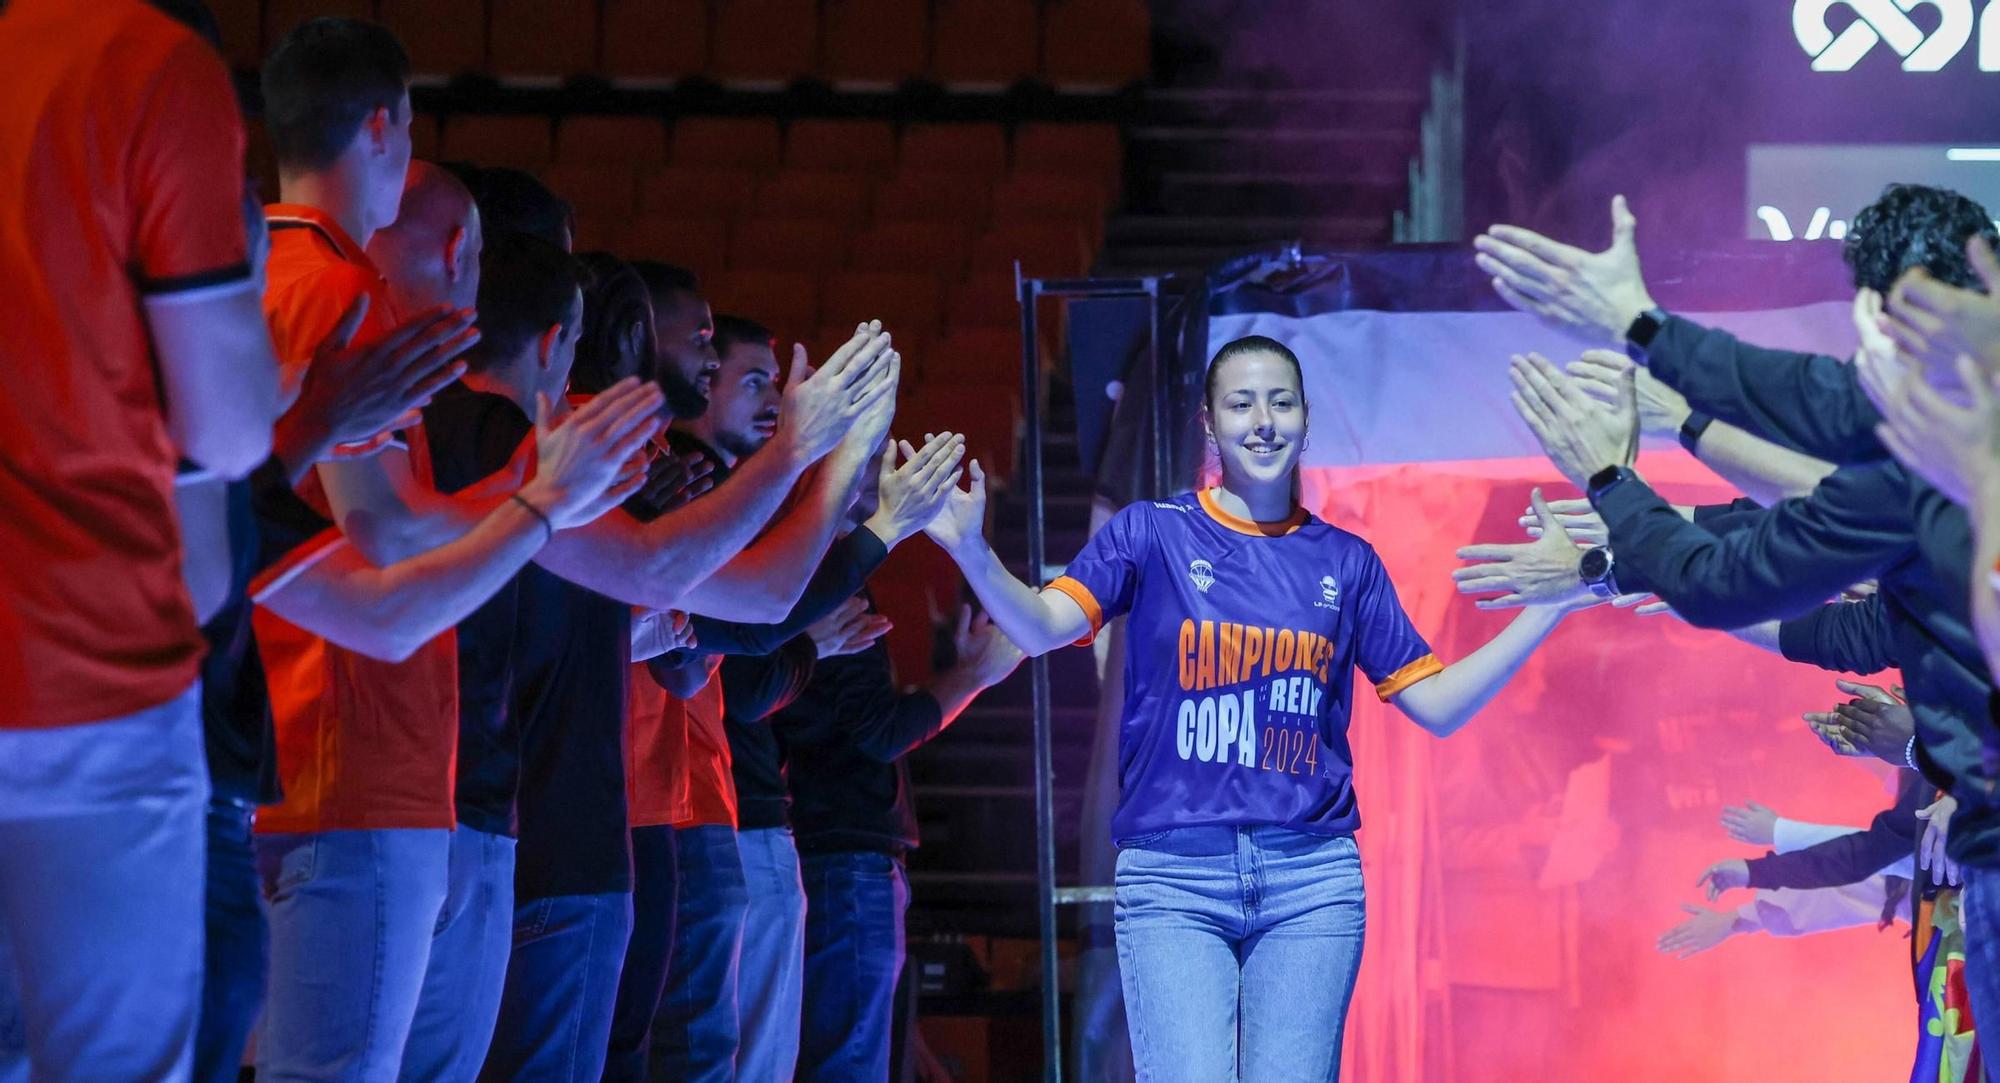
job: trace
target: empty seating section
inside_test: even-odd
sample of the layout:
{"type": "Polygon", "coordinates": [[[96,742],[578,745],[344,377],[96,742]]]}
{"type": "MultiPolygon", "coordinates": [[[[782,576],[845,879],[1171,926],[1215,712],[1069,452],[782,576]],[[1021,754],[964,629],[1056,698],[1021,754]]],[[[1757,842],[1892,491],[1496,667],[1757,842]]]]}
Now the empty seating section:
{"type": "Polygon", "coordinates": [[[925,79],[952,88],[983,90],[1031,80],[1081,92],[1125,85],[1145,78],[1150,64],[1150,24],[1144,0],[213,0],[227,56],[237,66],[249,68],[290,28],[313,16],[333,14],[379,19],[403,39],[417,74],[434,78],[476,73],[532,82],[586,76],[646,86],[700,77],[729,85],[787,85],[800,80],[824,80],[837,86],[878,87],[925,79]]]}

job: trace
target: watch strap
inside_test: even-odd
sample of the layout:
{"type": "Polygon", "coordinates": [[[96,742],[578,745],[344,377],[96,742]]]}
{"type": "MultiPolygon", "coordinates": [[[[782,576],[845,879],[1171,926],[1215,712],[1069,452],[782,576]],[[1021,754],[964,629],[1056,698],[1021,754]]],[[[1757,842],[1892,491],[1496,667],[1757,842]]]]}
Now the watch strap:
{"type": "Polygon", "coordinates": [[[1677,435],[1680,445],[1691,454],[1695,454],[1700,440],[1715,419],[1698,410],[1692,411],[1680,428],[1677,435]]]}

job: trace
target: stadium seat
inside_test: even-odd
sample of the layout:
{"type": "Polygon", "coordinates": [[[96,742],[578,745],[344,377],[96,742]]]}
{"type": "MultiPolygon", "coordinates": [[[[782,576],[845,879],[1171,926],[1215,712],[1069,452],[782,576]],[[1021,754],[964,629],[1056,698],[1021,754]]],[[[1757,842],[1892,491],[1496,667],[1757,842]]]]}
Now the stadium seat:
{"type": "Polygon", "coordinates": [[[1038,67],[1039,37],[1036,0],[935,0],[930,75],[934,81],[950,86],[1004,86],[1033,76],[1038,67]]]}
{"type": "Polygon", "coordinates": [[[672,81],[704,73],[709,55],[709,0],[602,0],[602,42],[599,67],[602,75],[612,80],[644,83],[672,81]]]}
{"type": "Polygon", "coordinates": [[[782,171],[760,183],[753,205],[754,216],[764,219],[792,219],[825,221],[856,227],[868,216],[873,182],[867,174],[831,172],[782,171]]]}
{"type": "Polygon", "coordinates": [[[628,217],[634,214],[637,206],[638,171],[631,165],[586,163],[560,163],[542,168],[538,173],[544,184],[572,205],[580,215],[594,213],[628,217]]]}
{"type": "Polygon", "coordinates": [[[557,132],[556,161],[569,164],[620,164],[652,169],[664,166],[667,160],[667,130],[658,118],[650,116],[596,115],[577,115],[563,118],[557,132]]]}
{"type": "Polygon", "coordinates": [[[675,166],[646,176],[640,182],[640,207],[645,213],[681,217],[701,217],[734,218],[747,211],[755,194],[758,174],[750,170],[727,168],[702,168],[675,166]]]}
{"type": "Polygon", "coordinates": [[[818,65],[818,0],[730,0],[716,9],[709,75],[722,82],[787,85],[812,74],[818,65]]]}
{"type": "Polygon", "coordinates": [[[878,319],[894,334],[908,333],[924,339],[937,337],[943,322],[943,283],[934,275],[910,272],[869,272],[848,270],[830,273],[822,279],[819,304],[830,323],[837,324],[847,320],[878,319]]]}
{"type": "Polygon", "coordinates": [[[792,122],[785,136],[784,159],[786,168],[819,171],[849,171],[885,176],[894,170],[896,158],[896,144],[893,129],[887,121],[856,120],[803,119],[792,122]]]}
{"type": "Polygon", "coordinates": [[[970,175],[990,179],[998,178],[1007,171],[1008,153],[1005,132],[999,124],[975,123],[924,123],[910,125],[903,133],[900,151],[900,162],[903,172],[928,172],[970,175]]]}
{"type": "Polygon", "coordinates": [[[1121,87],[1145,78],[1150,70],[1150,19],[1143,0],[1049,0],[1042,14],[1042,74],[1047,81],[1059,87],[1090,88],[1121,87]]]}
{"type": "Polygon", "coordinates": [[[730,265],[733,269],[818,272],[843,267],[852,230],[841,223],[805,220],[754,220],[741,223],[734,231],[730,248],[730,265]]]}
{"type": "Polygon", "coordinates": [[[258,199],[264,203],[278,202],[279,197],[278,176],[274,153],[267,129],[261,121],[246,123],[245,169],[248,175],[256,181],[258,199]]]}
{"type": "Polygon", "coordinates": [[[258,68],[266,52],[262,34],[262,9],[258,0],[211,0],[209,7],[217,20],[225,60],[235,69],[248,70],[258,68]]]}
{"type": "Polygon", "coordinates": [[[1020,337],[1018,328],[959,328],[938,341],[927,363],[926,372],[932,379],[944,379],[952,384],[1011,389],[1017,387],[1021,379],[1020,337]]]}
{"type": "Polygon", "coordinates": [[[955,280],[963,274],[968,255],[970,228],[951,221],[921,222],[881,222],[857,235],[850,250],[849,268],[862,271],[925,271],[955,280]]]}
{"type": "Polygon", "coordinates": [[[947,294],[946,324],[953,331],[970,328],[990,328],[1013,329],[1018,333],[1020,309],[1011,272],[977,274],[952,285],[947,294]]]}
{"type": "Polygon", "coordinates": [[[1106,124],[1027,123],[1016,129],[1013,140],[1013,168],[1018,173],[1055,173],[1090,176],[1100,182],[1108,204],[1116,201],[1123,185],[1123,147],[1117,126],[1106,124]]]}
{"type": "Polygon", "coordinates": [[[805,271],[731,270],[703,277],[704,294],[714,311],[746,316],[769,326],[780,341],[780,356],[789,360],[790,344],[796,341],[805,341],[819,325],[816,275],[805,271]]]}
{"type": "MultiPolygon", "coordinates": [[[[265,0],[262,23],[263,31],[262,54],[267,55],[283,37],[299,25],[313,18],[327,16],[371,20],[376,17],[375,6],[370,0],[265,0]]],[[[223,13],[219,10],[215,13],[220,17],[223,13]]],[[[483,22],[473,24],[479,28],[483,22]]]]}
{"type": "Polygon", "coordinates": [[[769,118],[737,118],[696,117],[678,119],[673,131],[671,161],[677,166],[748,169],[764,172],[776,171],[782,160],[782,140],[776,120],[769,118]]]}
{"type": "Polygon", "coordinates": [[[1021,261],[1023,273],[1031,276],[1054,277],[1081,276],[1088,268],[1093,255],[1086,249],[1082,231],[1072,223],[1041,222],[994,226],[974,242],[969,265],[974,273],[1010,273],[1016,260],[1021,261]]]}
{"type": "Polygon", "coordinates": [[[413,157],[421,160],[440,161],[441,119],[437,114],[417,112],[413,114],[411,128],[413,157]]]}
{"type": "Polygon", "coordinates": [[[537,115],[454,114],[443,121],[439,153],[447,160],[464,160],[485,166],[510,166],[534,170],[552,162],[552,126],[549,118],[537,115]]]}
{"type": "Polygon", "coordinates": [[[412,72],[420,76],[450,76],[485,70],[485,0],[379,0],[377,18],[401,40],[410,56],[412,72]]]}
{"type": "Polygon", "coordinates": [[[903,172],[877,186],[874,203],[874,219],[878,222],[909,221],[946,221],[970,228],[982,226],[989,218],[991,191],[987,184],[965,182],[965,177],[946,173],[919,172],[903,172]]]}
{"type": "Polygon", "coordinates": [[[883,641],[890,655],[895,680],[899,686],[926,684],[933,674],[934,621],[955,622],[964,592],[962,576],[951,557],[927,538],[917,536],[893,550],[880,571],[870,579],[870,595],[878,611],[893,623],[883,641]]]}
{"type": "Polygon", "coordinates": [[[691,219],[650,216],[632,218],[621,228],[614,227],[610,249],[628,260],[647,259],[659,260],[685,267],[705,277],[724,269],[727,261],[728,229],[726,222],[712,218],[691,219]]]}
{"type": "Polygon", "coordinates": [[[1004,179],[995,186],[992,222],[995,228],[1046,221],[1074,222],[1084,233],[1087,242],[1094,251],[1101,237],[1105,214],[1104,195],[1098,183],[1089,178],[1053,174],[1017,173],[1004,179]]]}
{"type": "Polygon", "coordinates": [[[821,0],[821,74],[832,83],[897,84],[923,76],[927,61],[928,13],[926,0],[821,0]]]}
{"type": "Polygon", "coordinates": [[[499,78],[565,78],[594,72],[597,66],[597,4],[567,0],[488,0],[488,68],[499,78]]]}

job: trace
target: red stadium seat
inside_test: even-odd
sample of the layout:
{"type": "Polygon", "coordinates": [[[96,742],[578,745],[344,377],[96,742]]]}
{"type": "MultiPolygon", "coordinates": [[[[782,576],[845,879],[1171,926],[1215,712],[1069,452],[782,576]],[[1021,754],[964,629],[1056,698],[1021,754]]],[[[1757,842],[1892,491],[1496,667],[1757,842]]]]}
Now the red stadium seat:
{"type": "Polygon", "coordinates": [[[1101,238],[1106,210],[1103,193],[1097,182],[1088,178],[1049,174],[1016,173],[995,185],[992,224],[997,229],[1023,223],[1050,221],[1074,222],[1084,233],[1087,241],[1093,250],[1101,238]]]}
{"type": "Polygon", "coordinates": [[[894,170],[896,157],[896,144],[893,129],[887,121],[856,120],[803,119],[792,122],[786,134],[784,159],[786,168],[819,171],[849,171],[885,176],[894,170]]]}
{"type": "Polygon", "coordinates": [[[1022,125],[1015,133],[1013,141],[1013,168],[1020,173],[1054,173],[1089,176],[1099,181],[1108,202],[1117,200],[1123,181],[1123,146],[1117,126],[1106,124],[1031,123],[1022,125]]]}
{"type": "Polygon", "coordinates": [[[946,221],[970,228],[982,227],[990,215],[991,193],[988,184],[966,183],[964,177],[947,173],[904,172],[880,184],[875,191],[874,218],[877,222],[904,221],[946,221]]]}
{"type": "Polygon", "coordinates": [[[850,250],[849,267],[860,271],[925,271],[955,280],[963,274],[969,252],[970,231],[968,227],[949,221],[931,222],[881,222],[857,235],[850,250]]]}
{"type": "Polygon", "coordinates": [[[435,113],[413,113],[411,130],[413,158],[438,162],[441,138],[441,118],[435,113]]]}
{"type": "Polygon", "coordinates": [[[926,70],[928,37],[928,13],[926,0],[823,0],[821,15],[821,74],[833,83],[896,84],[921,77],[926,70]]]}
{"type": "Polygon", "coordinates": [[[597,5],[569,0],[489,0],[488,57],[491,73],[502,78],[562,78],[595,72],[597,64],[597,5]]]}
{"type": "Polygon", "coordinates": [[[735,218],[747,211],[755,193],[758,174],[749,170],[729,168],[699,168],[676,166],[643,177],[640,186],[640,207],[645,213],[679,217],[698,217],[735,218]]]}
{"type": "MultiPolygon", "coordinates": [[[[372,0],[265,0],[263,18],[263,52],[266,56],[282,38],[299,25],[313,18],[325,16],[370,20],[376,17],[375,6],[372,0]]],[[[474,24],[476,34],[483,32],[483,15],[482,22],[474,24]]]]}
{"type": "Polygon", "coordinates": [[[998,178],[1007,171],[1008,153],[1005,132],[999,124],[959,123],[955,124],[913,124],[905,130],[901,144],[900,164],[904,172],[930,172],[978,176],[989,179],[998,178]]]}
{"type": "Polygon", "coordinates": [[[1011,272],[976,274],[952,286],[947,294],[946,325],[954,331],[970,328],[990,328],[1011,329],[1018,334],[1020,309],[1011,272]]]}
{"type": "Polygon", "coordinates": [[[262,9],[258,0],[211,0],[208,6],[218,21],[224,59],[235,69],[255,69],[260,65],[266,52],[262,35],[262,9]]]}
{"type": "Polygon", "coordinates": [[[845,263],[846,251],[852,236],[851,228],[838,223],[802,220],[757,220],[743,222],[735,229],[730,248],[730,267],[737,269],[800,271],[815,273],[838,268],[845,263]]]}
{"type": "Polygon", "coordinates": [[[1092,260],[1092,254],[1086,247],[1083,231],[1073,224],[1042,222],[995,226],[974,242],[970,266],[975,273],[1011,272],[1015,260],[1020,260],[1024,274],[1043,277],[1070,277],[1084,275],[1092,260]]]}
{"type": "Polygon", "coordinates": [[[789,361],[790,343],[804,340],[819,326],[816,275],[801,271],[731,270],[704,277],[704,293],[714,311],[746,316],[771,327],[781,346],[780,355],[789,361]]]}
{"type": "Polygon", "coordinates": [[[627,259],[655,259],[682,266],[704,276],[721,271],[727,264],[728,227],[725,222],[712,218],[694,219],[642,216],[628,221],[622,228],[614,227],[612,250],[627,259]]]}
{"type": "Polygon", "coordinates": [[[1044,10],[1042,29],[1042,75],[1058,87],[1098,88],[1124,86],[1145,78],[1150,70],[1150,17],[1142,0],[1050,0],[1044,10]]]}
{"type": "Polygon", "coordinates": [[[640,83],[673,81],[705,72],[709,55],[709,5],[707,0],[602,0],[602,41],[599,70],[608,79],[640,83]]]}
{"type": "Polygon", "coordinates": [[[667,158],[667,135],[665,126],[658,118],[649,116],[609,116],[575,115],[562,119],[557,133],[556,160],[565,163],[619,164],[654,169],[665,165],[667,158]]]}
{"type": "Polygon", "coordinates": [[[932,678],[933,620],[955,622],[964,590],[963,579],[952,559],[927,538],[917,537],[895,548],[879,572],[870,579],[870,594],[878,611],[893,623],[883,641],[890,655],[895,681],[900,685],[925,684],[932,678]]]}
{"type": "Polygon", "coordinates": [[[1008,85],[1034,75],[1038,67],[1039,36],[1036,0],[935,0],[933,15],[933,41],[930,70],[932,80],[950,85],[979,86],[1008,85]]]}
{"type": "Polygon", "coordinates": [[[775,171],[782,162],[782,143],[777,121],[769,118],[735,118],[696,117],[680,119],[674,126],[671,161],[678,166],[749,169],[763,172],[775,171]]]}
{"type": "Polygon", "coordinates": [[[814,73],[818,65],[818,0],[730,0],[717,8],[709,74],[723,82],[785,85],[814,73]]]}
{"type": "Polygon", "coordinates": [[[402,41],[410,57],[414,75],[449,76],[484,70],[486,61],[485,0],[379,0],[378,19],[402,41]]]}
{"type": "Polygon", "coordinates": [[[455,114],[444,120],[439,153],[447,160],[464,160],[487,166],[509,166],[533,170],[552,162],[552,126],[548,117],[537,115],[507,115],[455,114]]]}
{"type": "Polygon", "coordinates": [[[632,216],[637,208],[638,171],[631,165],[584,163],[561,163],[542,168],[537,173],[549,189],[571,204],[580,215],[600,213],[615,216],[632,216]]]}
{"type": "Polygon", "coordinates": [[[248,175],[257,184],[257,195],[261,203],[277,202],[279,197],[278,175],[274,152],[267,129],[261,121],[246,122],[246,143],[245,168],[248,175]]]}
{"type": "Polygon", "coordinates": [[[865,173],[782,171],[760,184],[753,206],[753,213],[760,218],[828,221],[856,227],[868,216],[873,182],[865,173]]]}
{"type": "Polygon", "coordinates": [[[976,327],[955,330],[938,342],[927,361],[926,372],[930,378],[947,380],[950,384],[1015,389],[1021,381],[1021,356],[1019,328],[976,327]]]}
{"type": "Polygon", "coordinates": [[[893,334],[909,333],[924,340],[934,338],[940,331],[943,321],[943,283],[935,276],[923,273],[840,271],[826,275],[821,284],[820,303],[829,323],[856,322],[865,319],[880,319],[893,334]]]}

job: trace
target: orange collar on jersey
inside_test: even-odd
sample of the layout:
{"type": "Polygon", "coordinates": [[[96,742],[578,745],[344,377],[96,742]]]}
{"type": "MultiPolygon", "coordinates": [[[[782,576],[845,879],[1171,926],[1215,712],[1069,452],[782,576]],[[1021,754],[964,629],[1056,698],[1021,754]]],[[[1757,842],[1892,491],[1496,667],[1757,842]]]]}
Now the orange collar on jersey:
{"type": "Polygon", "coordinates": [[[321,235],[335,250],[342,260],[374,270],[374,266],[367,254],[332,216],[317,207],[300,204],[274,203],[263,208],[267,222],[272,230],[291,228],[308,228],[321,235]]]}
{"type": "Polygon", "coordinates": [[[1252,536],[1275,537],[1287,535],[1299,529],[1307,520],[1307,513],[1302,507],[1294,505],[1291,514],[1284,520],[1269,522],[1260,522],[1232,514],[1223,508],[1215,496],[1216,489],[1202,489],[1198,494],[1198,499],[1204,511],[1219,524],[1235,532],[1252,536]]]}

